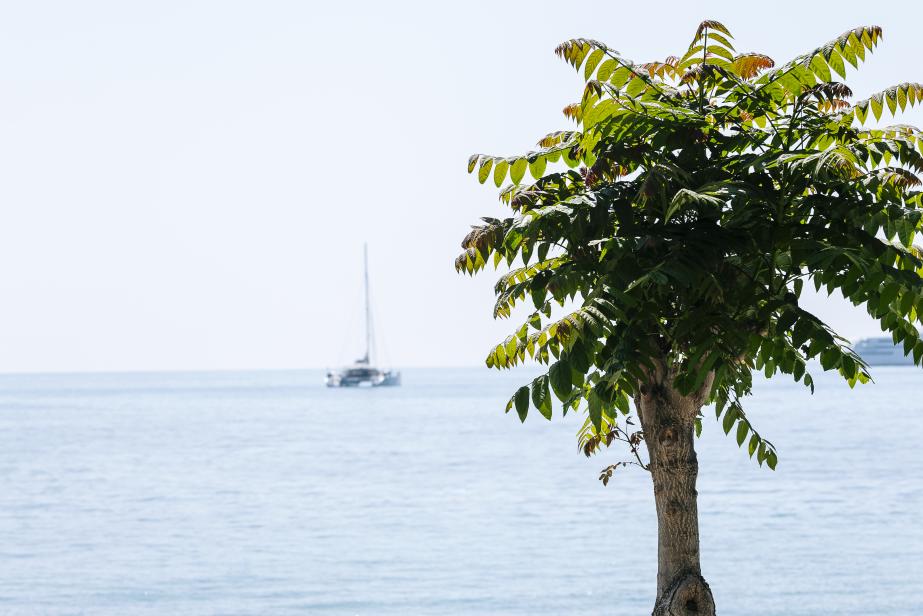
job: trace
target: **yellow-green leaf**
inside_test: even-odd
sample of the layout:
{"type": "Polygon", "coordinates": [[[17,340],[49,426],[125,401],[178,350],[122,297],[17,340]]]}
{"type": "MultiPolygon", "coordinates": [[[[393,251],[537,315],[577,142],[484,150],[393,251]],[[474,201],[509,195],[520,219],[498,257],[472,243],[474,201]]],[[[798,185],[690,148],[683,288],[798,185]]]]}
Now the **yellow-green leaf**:
{"type": "Polygon", "coordinates": [[[485,183],[490,173],[493,163],[493,159],[485,157],[481,162],[478,173],[478,179],[481,184],[485,183]]]}
{"type": "Polygon", "coordinates": [[[584,76],[586,80],[589,80],[596,68],[605,55],[602,49],[596,49],[588,56],[584,69],[584,76]]]}
{"type": "Polygon", "coordinates": [[[621,66],[613,72],[609,80],[610,83],[617,88],[623,87],[634,75],[633,71],[627,67],[621,66]]]}
{"type": "Polygon", "coordinates": [[[643,79],[639,77],[634,77],[629,83],[625,91],[628,96],[633,98],[638,96],[640,94],[646,89],[647,85],[643,79]]]}
{"type": "Polygon", "coordinates": [[[528,164],[525,158],[517,158],[510,167],[510,178],[513,183],[518,184],[523,177],[528,164]]]}
{"type": "Polygon", "coordinates": [[[810,61],[810,68],[821,82],[830,82],[832,77],[827,63],[821,55],[817,55],[810,61]]]}
{"type": "Polygon", "coordinates": [[[532,177],[537,180],[543,176],[546,168],[546,158],[540,155],[533,160],[529,162],[529,170],[532,177]]]}
{"type": "Polygon", "coordinates": [[[619,67],[618,62],[614,59],[608,59],[601,64],[597,72],[597,79],[600,81],[608,81],[612,74],[619,67]]]}
{"type": "Polygon", "coordinates": [[[842,56],[833,48],[828,58],[828,64],[840,77],[845,78],[846,74],[844,62],[842,56]]]}
{"type": "Polygon", "coordinates": [[[883,107],[880,95],[875,95],[870,101],[872,111],[876,121],[880,120],[882,113],[883,107]]]}
{"type": "Polygon", "coordinates": [[[493,179],[496,186],[500,187],[505,179],[509,164],[506,160],[499,160],[494,167],[493,175],[493,179]]]}
{"type": "Polygon", "coordinates": [[[716,41],[723,45],[730,50],[734,50],[733,44],[724,36],[720,34],[713,32],[708,32],[708,38],[709,42],[716,41]]]}

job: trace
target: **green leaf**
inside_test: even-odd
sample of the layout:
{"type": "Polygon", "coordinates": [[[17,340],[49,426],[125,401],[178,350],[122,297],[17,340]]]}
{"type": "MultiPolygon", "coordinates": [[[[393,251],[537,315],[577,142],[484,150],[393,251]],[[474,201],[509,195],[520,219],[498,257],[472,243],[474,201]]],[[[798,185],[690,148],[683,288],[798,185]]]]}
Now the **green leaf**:
{"type": "Polygon", "coordinates": [[[524,422],[528,414],[529,402],[529,390],[528,386],[523,386],[517,390],[514,396],[514,401],[516,410],[521,421],[524,422]]]}
{"type": "Polygon", "coordinates": [[[777,319],[777,330],[781,333],[786,332],[796,321],[799,315],[795,310],[787,310],[777,319]]]}
{"type": "Polygon", "coordinates": [[[736,437],[737,439],[738,446],[742,446],[749,432],[749,427],[745,421],[741,421],[738,425],[736,437]]]}
{"type": "Polygon", "coordinates": [[[549,372],[550,380],[552,388],[556,396],[563,402],[569,398],[573,389],[572,379],[570,362],[565,358],[563,358],[551,365],[549,372]]]}
{"type": "Polygon", "coordinates": [[[845,377],[850,378],[854,378],[857,373],[857,366],[855,362],[852,358],[847,355],[843,355],[841,359],[841,369],[845,377]]]}
{"type": "Polygon", "coordinates": [[[598,430],[601,430],[602,412],[602,401],[594,389],[590,391],[587,399],[589,416],[593,426],[598,430]]]}
{"type": "Polygon", "coordinates": [[[777,464],[778,458],[777,460],[777,455],[774,450],[770,450],[766,457],[766,461],[770,469],[775,470],[777,464]]]}
{"type": "Polygon", "coordinates": [[[820,359],[821,365],[825,371],[830,370],[837,366],[840,356],[840,354],[838,350],[834,348],[830,348],[821,352],[820,359]]]}
{"type": "Polygon", "coordinates": [[[800,381],[805,372],[806,367],[804,363],[800,359],[795,362],[793,369],[793,376],[795,381],[800,381]]]}
{"type": "Polygon", "coordinates": [[[758,447],[761,441],[758,435],[754,433],[751,437],[748,446],[748,454],[750,458],[752,458],[758,447]]]}
{"type": "Polygon", "coordinates": [[[542,375],[534,380],[532,384],[532,400],[533,404],[546,419],[550,420],[552,416],[552,407],[549,389],[549,380],[547,375],[542,375]]]}
{"type": "Polygon", "coordinates": [[[628,415],[631,411],[628,396],[624,394],[624,392],[619,391],[618,395],[615,397],[614,404],[616,409],[624,415],[628,415]]]}
{"type": "Polygon", "coordinates": [[[797,348],[802,346],[809,338],[811,329],[811,323],[806,319],[800,319],[795,325],[792,332],[792,345],[797,348]]]}
{"type": "Polygon", "coordinates": [[[722,422],[722,426],[725,434],[728,434],[733,426],[737,418],[737,412],[735,408],[730,408],[725,414],[724,418],[722,422]]]}
{"type": "Polygon", "coordinates": [[[900,285],[896,284],[889,284],[882,287],[879,301],[880,305],[886,306],[891,304],[897,297],[901,289],[900,285]]]}

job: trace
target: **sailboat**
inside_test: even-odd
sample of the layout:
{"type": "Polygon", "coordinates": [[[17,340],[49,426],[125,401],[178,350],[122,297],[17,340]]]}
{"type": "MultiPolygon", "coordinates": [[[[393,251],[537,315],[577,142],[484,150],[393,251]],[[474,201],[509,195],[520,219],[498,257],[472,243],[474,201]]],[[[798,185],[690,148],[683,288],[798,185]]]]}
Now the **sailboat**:
{"type": "Polygon", "coordinates": [[[364,288],[365,310],[365,354],[351,365],[335,370],[328,370],[325,379],[327,387],[392,386],[399,386],[401,382],[400,372],[395,370],[376,367],[373,362],[372,351],[374,344],[372,317],[370,304],[367,245],[364,245],[364,288]]]}

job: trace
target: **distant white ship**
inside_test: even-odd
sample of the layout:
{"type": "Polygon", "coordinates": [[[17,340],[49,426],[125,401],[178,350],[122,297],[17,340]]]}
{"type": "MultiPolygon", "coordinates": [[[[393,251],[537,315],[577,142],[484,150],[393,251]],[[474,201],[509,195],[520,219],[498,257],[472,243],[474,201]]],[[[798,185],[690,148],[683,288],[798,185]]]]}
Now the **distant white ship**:
{"type": "Polygon", "coordinates": [[[327,387],[392,386],[399,386],[401,382],[400,372],[395,370],[376,367],[372,360],[372,352],[374,340],[369,291],[368,260],[367,244],[364,248],[364,286],[365,308],[365,354],[351,365],[335,370],[328,370],[325,379],[327,387]]]}
{"type": "Polygon", "coordinates": [[[913,357],[904,355],[902,345],[895,345],[890,337],[878,337],[859,340],[853,350],[870,366],[880,366],[913,365],[913,357]]]}

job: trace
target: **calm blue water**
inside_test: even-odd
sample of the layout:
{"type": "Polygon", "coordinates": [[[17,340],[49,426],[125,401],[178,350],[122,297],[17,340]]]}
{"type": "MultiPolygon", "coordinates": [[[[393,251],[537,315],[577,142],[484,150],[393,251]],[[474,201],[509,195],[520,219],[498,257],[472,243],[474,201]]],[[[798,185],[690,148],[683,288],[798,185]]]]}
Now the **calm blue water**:
{"type": "MultiPolygon", "coordinates": [[[[622,457],[613,451],[588,460],[576,451],[577,417],[549,423],[537,416],[522,424],[501,410],[514,386],[528,379],[525,373],[499,374],[479,369],[406,371],[403,389],[327,390],[316,372],[1,376],[0,389],[0,614],[86,614],[553,615],[581,613],[650,614],[657,555],[650,479],[641,471],[627,470],[603,488],[597,471],[622,457]]],[[[923,373],[910,368],[878,368],[877,384],[854,391],[820,376],[817,395],[784,381],[761,383],[748,408],[755,425],[780,448],[780,465],[774,474],[751,462],[709,416],[699,448],[703,566],[722,615],[923,614],[923,455],[923,373]]]]}

